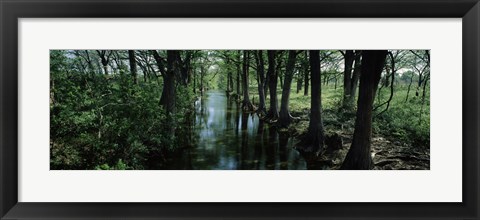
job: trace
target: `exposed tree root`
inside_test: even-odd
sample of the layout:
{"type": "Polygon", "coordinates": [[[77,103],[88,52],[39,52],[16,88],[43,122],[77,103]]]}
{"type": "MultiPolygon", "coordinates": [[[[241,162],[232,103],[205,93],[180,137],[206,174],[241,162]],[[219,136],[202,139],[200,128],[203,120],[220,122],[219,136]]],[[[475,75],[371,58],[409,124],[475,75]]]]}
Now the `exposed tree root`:
{"type": "Polygon", "coordinates": [[[242,104],[242,110],[245,112],[253,112],[257,109],[256,108],[250,101],[246,101],[244,100],[242,104]]]}
{"type": "Polygon", "coordinates": [[[320,150],[319,146],[314,143],[315,141],[311,139],[310,135],[305,135],[301,140],[301,141],[294,146],[295,149],[302,153],[309,154],[314,154],[318,155],[321,149],[320,150]]]}
{"type": "Polygon", "coordinates": [[[303,136],[300,142],[294,146],[294,147],[306,161],[308,169],[328,169],[335,166],[335,161],[331,158],[334,158],[333,152],[328,151],[324,147],[319,144],[319,140],[312,139],[312,138],[309,134],[303,136]]]}
{"type": "Polygon", "coordinates": [[[300,120],[300,118],[298,117],[294,117],[290,115],[290,113],[287,114],[289,115],[286,115],[282,117],[282,114],[278,119],[278,125],[282,128],[287,128],[294,122],[300,120]]]}
{"type": "Polygon", "coordinates": [[[266,110],[263,108],[264,109],[258,108],[256,111],[257,114],[260,119],[263,120],[263,118],[265,118],[267,114],[266,110]]]}
{"type": "Polygon", "coordinates": [[[278,112],[271,111],[267,112],[266,116],[260,119],[268,123],[276,123],[279,117],[279,116],[278,112]]]}

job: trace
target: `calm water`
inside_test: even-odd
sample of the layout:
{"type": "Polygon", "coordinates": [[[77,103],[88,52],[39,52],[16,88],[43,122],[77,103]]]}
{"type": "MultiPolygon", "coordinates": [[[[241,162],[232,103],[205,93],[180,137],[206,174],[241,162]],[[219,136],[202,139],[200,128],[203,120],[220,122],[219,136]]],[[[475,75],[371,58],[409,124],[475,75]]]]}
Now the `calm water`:
{"type": "Polygon", "coordinates": [[[279,134],[274,127],[260,121],[256,114],[247,114],[243,113],[237,103],[227,99],[224,91],[208,91],[202,100],[196,103],[196,109],[195,124],[190,138],[193,145],[182,152],[169,169],[231,170],[240,169],[252,170],[285,169],[306,169],[306,163],[296,150],[292,148],[295,140],[284,134],[279,134]]]}

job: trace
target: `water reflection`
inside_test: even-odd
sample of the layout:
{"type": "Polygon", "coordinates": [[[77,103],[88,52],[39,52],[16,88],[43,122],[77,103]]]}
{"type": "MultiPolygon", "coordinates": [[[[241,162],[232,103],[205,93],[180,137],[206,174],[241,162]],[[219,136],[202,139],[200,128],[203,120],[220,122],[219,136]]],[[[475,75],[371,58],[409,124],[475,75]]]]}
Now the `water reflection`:
{"type": "Polygon", "coordinates": [[[218,91],[210,91],[205,94],[205,98],[197,102],[195,120],[194,120],[192,140],[189,147],[182,151],[171,164],[167,169],[191,169],[208,170],[217,169],[226,170],[235,169],[254,170],[277,169],[306,169],[306,164],[297,151],[292,148],[294,140],[285,134],[279,134],[274,127],[260,121],[256,114],[243,113],[236,102],[227,99],[224,92],[218,91]]]}

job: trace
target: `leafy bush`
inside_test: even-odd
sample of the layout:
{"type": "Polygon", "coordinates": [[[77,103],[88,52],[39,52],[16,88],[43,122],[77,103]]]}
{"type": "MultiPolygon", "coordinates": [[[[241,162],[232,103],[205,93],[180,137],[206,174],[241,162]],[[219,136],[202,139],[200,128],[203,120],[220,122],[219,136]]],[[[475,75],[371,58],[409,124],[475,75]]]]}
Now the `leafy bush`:
{"type": "MultiPolygon", "coordinates": [[[[51,103],[50,107],[51,127],[51,169],[143,169],[152,163],[156,166],[161,166],[162,161],[160,157],[167,152],[175,149],[174,136],[168,133],[167,127],[173,126],[165,123],[166,114],[164,109],[159,103],[161,88],[156,81],[134,83],[130,75],[120,70],[120,74],[106,76],[92,73],[86,74],[65,68],[73,65],[61,53],[51,52],[51,103]]],[[[178,107],[176,123],[184,123],[191,108],[188,103],[192,103],[193,95],[187,89],[179,86],[178,96],[176,100],[178,107]]]]}

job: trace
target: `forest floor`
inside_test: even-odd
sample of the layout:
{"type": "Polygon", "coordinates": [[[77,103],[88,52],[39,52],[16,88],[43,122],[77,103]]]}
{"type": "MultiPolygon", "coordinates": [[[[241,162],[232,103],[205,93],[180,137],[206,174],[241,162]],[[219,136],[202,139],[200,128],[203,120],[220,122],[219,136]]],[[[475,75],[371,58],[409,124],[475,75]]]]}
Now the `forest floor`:
{"type": "MultiPolygon", "coordinates": [[[[372,146],[371,153],[375,170],[426,170],[430,169],[430,153],[429,148],[412,146],[412,145],[393,139],[395,138],[383,136],[379,134],[373,134],[372,141],[372,146]]],[[[326,143],[325,149],[317,159],[317,162],[322,169],[339,169],[352,143],[353,131],[353,127],[335,127],[326,125],[326,134],[327,138],[335,135],[341,139],[341,145],[337,147],[328,146],[329,143],[326,143]]],[[[308,120],[305,121],[303,117],[289,128],[288,133],[295,137],[300,137],[307,132],[308,124],[308,120]]]]}
{"type": "MultiPolygon", "coordinates": [[[[399,137],[397,133],[406,127],[414,127],[411,117],[411,112],[401,115],[402,112],[391,112],[398,119],[395,124],[382,121],[377,121],[377,123],[389,123],[381,128],[374,128],[372,139],[371,153],[374,165],[373,169],[380,170],[426,170],[430,169],[430,147],[429,143],[414,141],[415,137],[404,133],[399,137]],[[401,129],[395,129],[399,124],[398,120],[405,124],[401,129]],[[391,130],[385,131],[384,127],[390,128],[391,130]]],[[[330,86],[322,90],[323,119],[325,128],[326,138],[334,137],[339,140],[332,144],[327,141],[325,149],[320,156],[315,158],[316,162],[321,169],[339,169],[351,145],[353,136],[355,120],[355,112],[342,112],[339,108],[342,97],[342,87],[336,88],[330,86]],[[330,144],[335,146],[327,146],[330,144]]],[[[289,133],[298,142],[307,131],[309,120],[310,100],[310,96],[304,96],[302,90],[298,93],[292,92],[290,99],[290,114],[297,119],[290,125],[288,130],[280,131],[289,133]]],[[[396,111],[402,111],[402,109],[417,111],[420,108],[413,103],[403,104],[406,95],[405,91],[397,91],[397,95],[391,104],[397,106],[396,111]]],[[[429,131],[429,119],[428,120],[427,128],[429,131]]],[[[429,118],[429,113],[424,117],[429,118]]],[[[251,93],[256,93],[253,89],[251,93]]],[[[419,128],[411,128],[414,130],[419,128]]]]}

